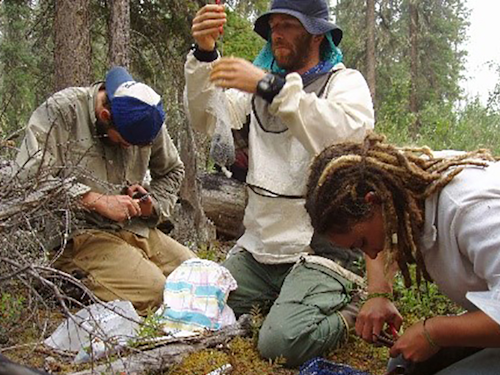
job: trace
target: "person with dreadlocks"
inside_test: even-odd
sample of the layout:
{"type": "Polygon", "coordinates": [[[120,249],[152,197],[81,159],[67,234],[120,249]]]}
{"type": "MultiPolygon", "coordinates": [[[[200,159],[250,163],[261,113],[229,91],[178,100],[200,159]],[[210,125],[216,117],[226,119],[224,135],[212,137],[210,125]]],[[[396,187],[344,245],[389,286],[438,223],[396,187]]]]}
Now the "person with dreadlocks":
{"type": "MultiPolygon", "coordinates": [[[[397,340],[390,350],[391,357],[402,355],[404,359],[414,362],[422,362],[448,347],[468,347],[485,348],[439,372],[440,375],[463,374],[497,374],[500,367],[500,325],[479,309],[466,298],[466,292],[496,290],[500,287],[500,179],[500,165],[484,149],[447,158],[434,157],[429,149],[399,149],[385,142],[385,137],[371,133],[365,138],[364,143],[343,143],[330,146],[316,157],[312,165],[307,187],[306,206],[314,229],[328,236],[333,243],[346,248],[360,248],[372,262],[369,269],[381,271],[380,264],[385,259],[387,269],[394,262],[398,265],[407,285],[411,284],[409,264],[416,263],[418,283],[422,277],[436,283],[442,292],[468,312],[458,316],[435,316],[412,325],[397,340]]],[[[379,333],[381,328],[377,323],[362,320],[360,312],[356,326],[357,333],[370,341],[372,333],[379,333]]],[[[386,322],[394,321],[394,315],[381,313],[386,322]]],[[[368,279],[378,280],[381,276],[373,273],[368,279]]]]}
{"type": "Polygon", "coordinates": [[[338,47],[343,32],[328,20],[329,10],[325,0],[274,0],[269,11],[257,18],[254,30],[267,42],[253,64],[241,58],[219,56],[215,44],[227,19],[224,5],[209,4],[200,9],[193,21],[192,30],[197,47],[189,53],[185,67],[187,110],[194,128],[212,135],[218,121],[216,104],[226,103],[224,110],[232,128],[248,127],[248,201],[244,218],[245,230],[224,264],[238,281],[238,289],[230,294],[228,302],[237,315],[249,313],[255,305],[267,316],[260,331],[258,346],[261,355],[267,358],[285,357],[287,366],[296,366],[338,345],[348,332],[349,319],[344,307],[350,302],[349,283],[330,267],[326,266],[328,259],[322,264],[299,260],[315,253],[310,244],[313,232],[304,205],[307,169],[314,155],[333,142],[361,141],[374,124],[373,106],[366,81],[359,72],[345,67],[342,63],[342,53],[338,47]]]}

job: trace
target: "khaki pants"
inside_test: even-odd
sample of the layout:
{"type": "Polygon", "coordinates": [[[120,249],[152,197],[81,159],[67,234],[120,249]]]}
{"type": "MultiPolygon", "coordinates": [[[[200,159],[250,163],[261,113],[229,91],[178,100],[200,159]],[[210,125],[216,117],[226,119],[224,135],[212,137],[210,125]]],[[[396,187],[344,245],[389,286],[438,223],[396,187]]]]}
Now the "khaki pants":
{"type": "Polygon", "coordinates": [[[151,229],[148,238],[144,238],[127,231],[111,232],[92,230],[73,237],[72,241],[55,263],[56,267],[68,273],[81,272],[86,276],[83,281],[102,301],[109,301],[117,299],[131,301],[139,314],[145,315],[152,309],[158,308],[162,301],[163,290],[166,278],[171,272],[185,260],[196,257],[194,253],[186,247],[180,244],[157,229],[151,229]]]}

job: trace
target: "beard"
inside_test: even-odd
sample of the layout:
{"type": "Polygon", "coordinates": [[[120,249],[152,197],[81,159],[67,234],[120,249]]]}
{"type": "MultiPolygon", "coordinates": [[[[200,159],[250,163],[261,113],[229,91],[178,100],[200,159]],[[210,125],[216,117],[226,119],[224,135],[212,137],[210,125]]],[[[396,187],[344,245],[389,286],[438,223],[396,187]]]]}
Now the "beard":
{"type": "Polygon", "coordinates": [[[279,67],[287,71],[297,71],[304,67],[308,62],[311,55],[312,35],[308,33],[304,33],[304,34],[294,39],[291,43],[284,40],[281,40],[276,42],[272,42],[272,49],[273,55],[279,67]]]}

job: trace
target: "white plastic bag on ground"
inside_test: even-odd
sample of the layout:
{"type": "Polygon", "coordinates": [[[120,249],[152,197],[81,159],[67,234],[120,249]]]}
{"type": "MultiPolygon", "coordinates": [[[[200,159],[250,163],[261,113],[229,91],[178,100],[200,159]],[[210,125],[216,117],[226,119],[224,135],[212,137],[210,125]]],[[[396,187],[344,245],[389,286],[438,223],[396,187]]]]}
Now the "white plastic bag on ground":
{"type": "Polygon", "coordinates": [[[216,330],[236,322],[234,311],[226,304],[229,293],[237,288],[237,282],[226,268],[212,261],[201,259],[189,259],[183,263],[168,276],[164,290],[163,306],[157,312],[163,320],[163,330],[167,333],[174,335],[183,331],[191,331],[216,330]]]}
{"type": "Polygon", "coordinates": [[[122,347],[126,346],[128,341],[137,336],[136,332],[139,326],[141,320],[130,301],[117,301],[100,304],[93,304],[79,311],[74,315],[59,325],[52,335],[43,342],[47,345],[58,350],[78,352],[74,362],[84,362],[92,359],[97,359],[102,357],[107,353],[113,352],[122,347]]]}

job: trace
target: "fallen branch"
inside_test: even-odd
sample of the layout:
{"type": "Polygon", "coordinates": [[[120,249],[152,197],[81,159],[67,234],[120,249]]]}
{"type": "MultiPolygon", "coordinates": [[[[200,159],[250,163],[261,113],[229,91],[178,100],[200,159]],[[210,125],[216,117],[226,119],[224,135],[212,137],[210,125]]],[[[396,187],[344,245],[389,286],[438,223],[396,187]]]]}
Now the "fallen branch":
{"type": "Polygon", "coordinates": [[[166,369],[181,362],[186,357],[190,354],[204,349],[226,344],[232,339],[237,336],[246,336],[250,334],[251,330],[251,317],[248,315],[242,315],[236,324],[224,328],[216,332],[175,340],[163,346],[154,349],[133,354],[110,363],[101,365],[88,370],[69,374],[70,375],[87,375],[107,373],[112,374],[120,374],[125,373],[129,375],[137,375],[153,371],[166,369]]]}
{"type": "Polygon", "coordinates": [[[230,178],[225,177],[222,173],[212,174],[204,173],[199,176],[201,181],[202,189],[202,201],[203,209],[207,217],[215,224],[218,234],[226,238],[231,239],[237,238],[242,234],[243,226],[243,218],[247,196],[245,184],[230,178]]]}

